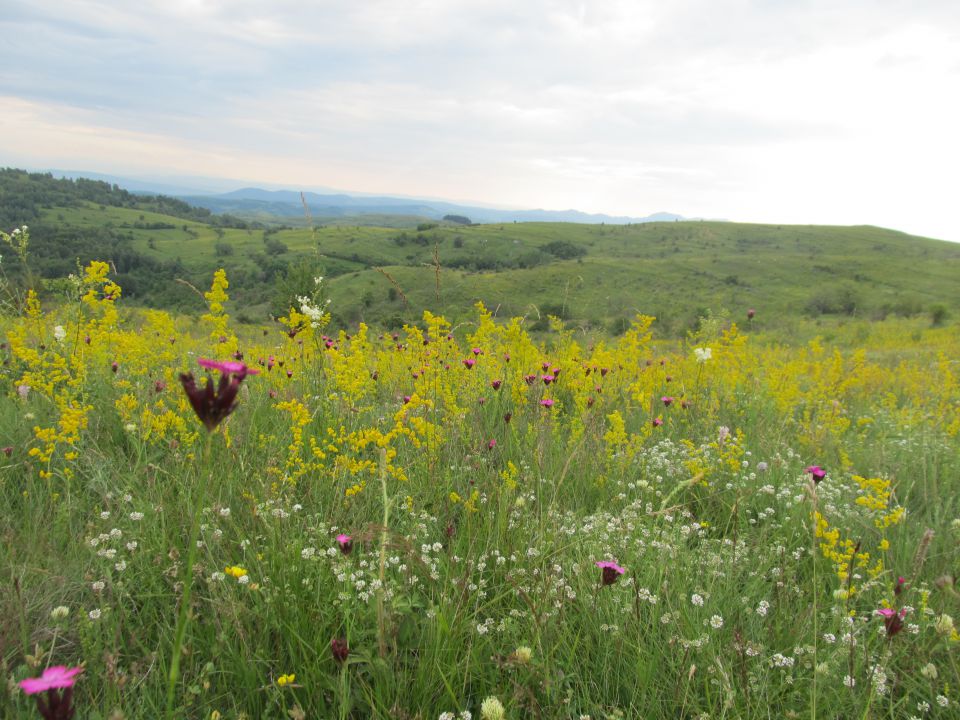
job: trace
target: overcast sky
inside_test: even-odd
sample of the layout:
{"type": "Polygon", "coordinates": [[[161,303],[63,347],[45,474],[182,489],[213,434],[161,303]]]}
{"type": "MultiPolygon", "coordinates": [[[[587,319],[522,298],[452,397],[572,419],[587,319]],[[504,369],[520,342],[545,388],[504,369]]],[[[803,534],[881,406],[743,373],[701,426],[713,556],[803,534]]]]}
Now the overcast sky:
{"type": "Polygon", "coordinates": [[[319,186],[355,191],[423,196],[509,206],[643,215],[662,210],[693,216],[757,222],[873,224],[960,242],[960,2],[956,0],[446,0],[254,1],[234,0],[0,0],[0,165],[64,168],[143,176],[198,175],[272,183],[296,189],[319,186]]]}

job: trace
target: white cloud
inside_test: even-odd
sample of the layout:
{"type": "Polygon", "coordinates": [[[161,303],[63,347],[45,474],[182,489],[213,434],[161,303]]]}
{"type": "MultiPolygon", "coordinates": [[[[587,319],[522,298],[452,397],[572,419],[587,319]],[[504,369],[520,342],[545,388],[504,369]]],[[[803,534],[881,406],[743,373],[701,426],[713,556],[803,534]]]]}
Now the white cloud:
{"type": "Polygon", "coordinates": [[[954,92],[960,68],[960,3],[942,1],[710,0],[576,2],[557,0],[446,0],[343,2],[188,0],[129,3],[8,0],[0,27],[8,43],[0,70],[0,94],[8,96],[0,136],[0,153],[36,166],[87,163],[90,170],[130,168],[210,174],[522,205],[639,214],[665,209],[692,215],[786,222],[874,223],[960,240],[960,227],[947,192],[957,156],[960,103],[954,92]]]}

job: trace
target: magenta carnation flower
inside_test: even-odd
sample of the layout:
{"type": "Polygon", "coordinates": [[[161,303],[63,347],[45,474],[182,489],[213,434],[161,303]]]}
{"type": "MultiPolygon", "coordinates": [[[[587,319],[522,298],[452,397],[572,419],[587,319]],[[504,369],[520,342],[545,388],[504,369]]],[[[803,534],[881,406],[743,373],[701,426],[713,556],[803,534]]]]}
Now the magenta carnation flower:
{"type": "Polygon", "coordinates": [[[218,361],[210,359],[198,358],[198,364],[206,369],[217,370],[224,374],[234,374],[243,377],[249,374],[259,374],[257,370],[250,368],[240,361],[218,361]]]}
{"type": "Polygon", "coordinates": [[[241,383],[248,374],[257,374],[257,371],[239,362],[228,361],[220,362],[212,360],[198,359],[199,364],[205,368],[220,370],[221,376],[215,391],[212,379],[208,376],[204,388],[199,388],[192,373],[180,373],[180,381],[194,411],[208,431],[212,431],[233,412],[241,383]]]}
{"type": "Polygon", "coordinates": [[[625,569],[613,562],[609,561],[596,561],[596,566],[601,569],[601,580],[603,585],[610,585],[617,581],[619,576],[625,573],[625,569]]]}
{"type": "Polygon", "coordinates": [[[824,479],[826,475],[826,471],[819,466],[813,465],[815,466],[809,466],[804,469],[804,472],[810,474],[813,480],[814,484],[818,484],[824,479]]]}
{"type": "Polygon", "coordinates": [[[19,684],[24,693],[30,695],[53,689],[69,688],[75,684],[75,677],[84,670],[80,667],[68,668],[64,666],[53,666],[44,670],[40,678],[31,678],[22,680],[19,684]]]}
{"type": "Polygon", "coordinates": [[[548,408],[552,408],[554,404],[554,400],[549,398],[548,398],[541,400],[539,404],[543,407],[548,408]]]}
{"type": "Polygon", "coordinates": [[[876,611],[877,615],[883,617],[886,631],[888,638],[892,638],[904,628],[903,620],[907,612],[905,608],[898,612],[890,608],[881,608],[876,611]]]}
{"type": "Polygon", "coordinates": [[[336,541],[340,549],[341,553],[346,555],[351,553],[353,544],[352,537],[346,534],[340,534],[336,537],[336,541]]]}

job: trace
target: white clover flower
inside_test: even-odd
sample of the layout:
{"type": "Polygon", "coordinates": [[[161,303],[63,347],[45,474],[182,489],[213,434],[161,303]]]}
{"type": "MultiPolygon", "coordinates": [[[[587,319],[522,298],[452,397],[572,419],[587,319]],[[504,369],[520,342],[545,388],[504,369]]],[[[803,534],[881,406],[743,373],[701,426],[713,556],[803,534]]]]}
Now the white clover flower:
{"type": "Polygon", "coordinates": [[[856,686],[856,679],[849,675],[845,675],[843,679],[843,683],[845,687],[852,688],[856,686]]]}
{"type": "Polygon", "coordinates": [[[57,606],[51,610],[50,617],[55,620],[65,619],[69,614],[69,608],[65,606],[57,606]]]}
{"type": "Polygon", "coordinates": [[[704,604],[704,600],[701,595],[695,593],[695,594],[691,595],[691,603],[695,606],[702,607],[704,604]]]}
{"type": "Polygon", "coordinates": [[[131,552],[132,552],[137,549],[138,545],[138,541],[131,541],[126,544],[126,549],[131,552]]]}
{"type": "Polygon", "coordinates": [[[497,697],[491,696],[482,701],[480,713],[481,720],[504,720],[505,716],[505,708],[497,697]]]}
{"type": "Polygon", "coordinates": [[[101,611],[98,607],[97,609],[91,610],[88,614],[89,619],[94,621],[100,619],[101,615],[101,611]]]}
{"type": "Polygon", "coordinates": [[[129,515],[130,520],[137,521],[142,520],[144,516],[145,515],[141,512],[131,512],[129,515]]]}
{"type": "Polygon", "coordinates": [[[102,581],[96,581],[92,583],[91,587],[94,592],[101,592],[105,587],[105,583],[102,581]]]}
{"type": "Polygon", "coordinates": [[[720,629],[723,627],[724,623],[722,616],[718,615],[713,615],[710,619],[710,624],[713,629],[720,629]]]}
{"type": "Polygon", "coordinates": [[[937,704],[941,707],[945,708],[949,706],[950,702],[946,696],[942,695],[937,695],[936,700],[937,704]]]}
{"type": "Polygon", "coordinates": [[[121,560],[114,565],[116,571],[118,572],[122,572],[126,569],[127,565],[126,561],[121,560]]]}
{"type": "Polygon", "coordinates": [[[935,629],[940,635],[951,636],[955,629],[953,617],[947,614],[941,614],[935,622],[935,629]]]}

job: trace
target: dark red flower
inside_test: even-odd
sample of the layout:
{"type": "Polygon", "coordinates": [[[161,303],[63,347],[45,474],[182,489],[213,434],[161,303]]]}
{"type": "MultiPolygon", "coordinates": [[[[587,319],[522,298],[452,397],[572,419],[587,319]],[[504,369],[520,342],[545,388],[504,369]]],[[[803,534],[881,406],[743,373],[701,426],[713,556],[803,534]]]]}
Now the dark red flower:
{"type": "Polygon", "coordinates": [[[810,474],[815,485],[817,485],[826,477],[826,471],[819,466],[809,466],[805,468],[804,472],[810,474]]]}
{"type": "Polygon", "coordinates": [[[180,381],[196,414],[208,431],[212,431],[232,413],[241,383],[248,374],[258,374],[256,371],[239,362],[229,361],[218,362],[204,359],[198,361],[204,368],[220,370],[221,376],[215,391],[212,377],[207,376],[205,385],[202,389],[198,387],[192,373],[180,373],[180,381]]]}
{"type": "Polygon", "coordinates": [[[903,620],[906,615],[906,608],[902,609],[898,612],[890,608],[885,608],[877,611],[877,614],[884,618],[884,623],[888,638],[891,638],[901,631],[904,626],[903,620]]]}
{"type": "Polygon", "coordinates": [[[349,648],[346,639],[342,638],[334,638],[331,642],[331,649],[334,660],[341,664],[347,660],[349,653],[349,648]]]}

